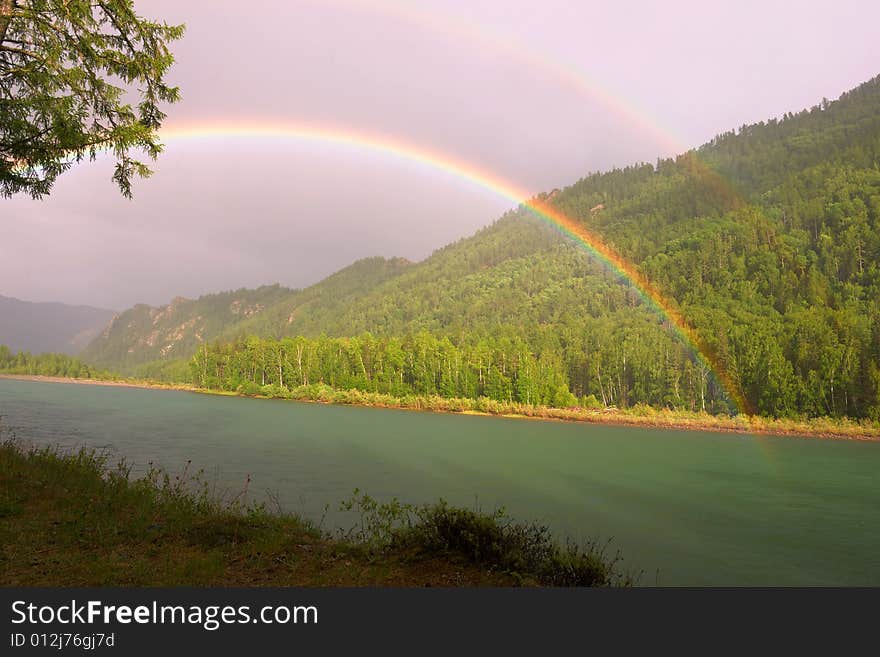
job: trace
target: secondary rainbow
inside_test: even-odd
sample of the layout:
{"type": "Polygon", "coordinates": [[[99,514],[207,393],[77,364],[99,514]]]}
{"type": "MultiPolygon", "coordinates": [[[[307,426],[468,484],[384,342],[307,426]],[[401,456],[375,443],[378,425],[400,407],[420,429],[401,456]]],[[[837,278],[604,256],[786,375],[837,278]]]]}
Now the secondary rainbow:
{"type": "Polygon", "coordinates": [[[419,29],[433,32],[453,42],[465,41],[478,50],[501,59],[518,62],[524,69],[550,80],[554,80],[583,98],[599,102],[613,113],[651,136],[665,150],[676,153],[686,150],[681,141],[648,116],[634,108],[632,104],[607,89],[576,67],[567,65],[534,48],[529,42],[506,35],[492,29],[483,24],[459,18],[453,13],[408,2],[399,2],[392,0],[306,0],[318,6],[329,4],[381,15],[419,29]]]}
{"type": "Polygon", "coordinates": [[[418,29],[431,31],[453,42],[464,41],[485,54],[504,60],[516,62],[532,74],[551,80],[571,91],[580,98],[598,102],[614,115],[653,139],[668,156],[688,153],[684,164],[722,199],[729,210],[745,205],[745,200],[733,184],[713,168],[704,162],[697,152],[691,149],[679,138],[631,101],[612,91],[586,72],[583,67],[561,61],[536,48],[527,40],[514,38],[492,29],[484,24],[458,18],[454,13],[396,0],[306,0],[318,5],[329,4],[382,15],[407,24],[418,29]]]}
{"type": "Polygon", "coordinates": [[[630,263],[611,248],[596,234],[581,223],[567,216],[548,202],[535,197],[494,173],[449,155],[387,135],[365,133],[339,127],[307,123],[252,124],[230,123],[215,123],[163,128],[159,136],[166,141],[213,139],[263,138],[312,141],[345,145],[387,154],[418,163],[468,181],[526,207],[537,217],[555,227],[611,269],[624,277],[646,302],[672,325],[693,350],[695,354],[713,373],[740,412],[751,412],[744,396],[714,352],[698,333],[685,319],[674,302],[668,299],[643,275],[630,263]]]}

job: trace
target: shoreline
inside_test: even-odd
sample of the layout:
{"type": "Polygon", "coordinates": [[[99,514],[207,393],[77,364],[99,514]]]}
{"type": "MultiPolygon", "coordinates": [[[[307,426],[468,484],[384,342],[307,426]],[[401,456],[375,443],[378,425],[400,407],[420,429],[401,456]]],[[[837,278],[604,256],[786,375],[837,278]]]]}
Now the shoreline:
{"type": "Polygon", "coordinates": [[[707,414],[653,409],[649,412],[622,411],[614,409],[568,409],[544,407],[524,407],[519,409],[533,412],[497,412],[456,407],[464,400],[440,398],[415,398],[417,403],[410,403],[406,400],[376,393],[327,389],[339,396],[348,394],[359,399],[355,401],[337,400],[332,398],[283,397],[199,388],[193,385],[156,382],[140,380],[111,380],[0,373],[0,379],[42,382],[181,391],[222,396],[253,398],[390,409],[542,421],[573,422],[658,429],[698,431],[752,435],[874,442],[880,442],[880,425],[828,418],[797,420],[766,418],[758,416],[715,416],[707,414]],[[422,405],[421,400],[435,402],[436,406],[422,405]]]}
{"type": "Polygon", "coordinates": [[[157,470],[135,479],[123,462],[114,467],[99,450],[38,449],[0,434],[0,489],[4,490],[2,526],[8,540],[0,546],[5,586],[268,586],[272,587],[367,586],[445,587],[480,586],[631,586],[639,583],[640,572],[622,562],[619,554],[606,554],[606,543],[560,540],[536,522],[516,521],[502,514],[449,506],[443,501],[419,505],[380,503],[368,495],[355,493],[346,504],[371,518],[383,513],[383,524],[354,525],[349,529],[323,530],[321,524],[293,511],[271,510],[242,496],[227,498],[207,492],[203,475],[185,471],[171,479],[169,471],[157,470]],[[444,527],[442,543],[433,530],[439,523],[444,527]],[[450,525],[448,517],[464,518],[450,525]],[[479,549],[491,542],[492,550],[479,549]]]}

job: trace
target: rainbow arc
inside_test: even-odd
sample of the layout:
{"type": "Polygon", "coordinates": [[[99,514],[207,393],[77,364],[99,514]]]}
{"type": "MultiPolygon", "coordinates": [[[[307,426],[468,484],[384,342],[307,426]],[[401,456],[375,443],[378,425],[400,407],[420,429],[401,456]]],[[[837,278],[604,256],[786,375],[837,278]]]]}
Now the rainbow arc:
{"type": "Polygon", "coordinates": [[[159,132],[162,139],[172,142],[183,140],[216,140],[268,138],[276,140],[294,140],[346,145],[355,148],[387,154],[441,171],[488,190],[530,210],[535,216],[554,227],[628,282],[653,309],[670,324],[691,348],[698,360],[710,370],[740,412],[751,413],[746,399],[730,376],[716,353],[683,316],[676,303],[668,298],[634,266],[603,241],[601,237],[580,222],[566,215],[546,200],[536,197],[494,173],[446,154],[389,136],[358,132],[333,126],[290,122],[273,124],[217,123],[167,128],[159,132]]]}

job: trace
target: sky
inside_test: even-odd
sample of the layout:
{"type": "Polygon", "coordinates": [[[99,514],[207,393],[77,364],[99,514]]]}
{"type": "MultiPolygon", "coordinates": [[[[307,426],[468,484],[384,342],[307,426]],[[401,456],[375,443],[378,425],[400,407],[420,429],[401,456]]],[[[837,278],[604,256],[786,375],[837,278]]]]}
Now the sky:
{"type": "MultiPolygon", "coordinates": [[[[169,135],[204,125],[312,125],[404,143],[474,166],[529,194],[569,185],[590,172],[676,154],[729,129],[804,108],[835,97],[880,73],[880,3],[868,0],[727,2],[675,1],[441,0],[401,2],[394,0],[237,0],[134,0],[140,15],[187,25],[186,36],[172,47],[177,60],[167,79],[181,87],[182,101],[166,108],[169,135]]],[[[122,310],[136,303],[163,304],[174,298],[277,282],[292,287],[307,286],[359,258],[380,255],[420,260],[447,243],[468,236],[516,205],[515,201],[460,176],[399,155],[330,140],[217,136],[209,138],[167,138],[152,179],[136,181],[133,201],[122,198],[111,181],[112,160],[77,165],[58,180],[49,198],[0,200],[5,230],[0,247],[0,294],[31,300],[86,304],[122,310]]]]}

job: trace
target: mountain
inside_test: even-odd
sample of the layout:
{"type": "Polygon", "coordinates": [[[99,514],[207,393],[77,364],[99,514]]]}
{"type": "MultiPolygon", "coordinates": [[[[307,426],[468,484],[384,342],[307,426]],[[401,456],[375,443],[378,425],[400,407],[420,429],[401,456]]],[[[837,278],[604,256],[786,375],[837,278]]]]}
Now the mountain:
{"type": "Polygon", "coordinates": [[[368,289],[410,265],[405,259],[387,259],[376,257],[359,261],[329,277],[320,283],[304,290],[296,290],[276,285],[268,285],[253,290],[242,289],[203,296],[194,300],[177,297],[170,304],[158,308],[140,304],[116,316],[81,354],[82,359],[94,365],[125,371],[152,361],[167,361],[190,356],[200,343],[236,334],[239,326],[248,326],[249,320],[269,314],[274,324],[282,326],[287,319],[277,315],[279,308],[285,308],[289,315],[319,301],[329,308],[341,307],[351,298],[364,294],[368,289]]]}
{"type": "MultiPolygon", "coordinates": [[[[812,108],[721,134],[707,144],[676,157],[588,176],[541,199],[589,228],[657,287],[714,352],[724,380],[741,391],[752,409],[770,415],[880,417],[880,76],[830,102],[825,100],[812,108]]],[[[189,355],[195,346],[213,339],[236,343],[228,359],[251,359],[245,369],[256,383],[273,382],[270,364],[257,361],[272,350],[250,349],[238,336],[372,336],[404,339],[411,376],[416,365],[436,375],[423,380],[425,393],[440,390],[443,368],[467,368],[450,362],[448,354],[486,359],[502,393],[517,401],[522,362],[546,362],[577,397],[589,395],[623,406],[644,402],[656,406],[726,408],[719,381],[703,370],[690,348],[619,274],[609,271],[522,206],[473,236],[443,248],[421,263],[389,266],[379,258],[353,267],[380,267],[383,275],[356,277],[345,270],[308,290],[281,293],[249,316],[235,315],[164,355],[146,347],[152,328],[119,331],[119,320],[83,354],[105,366],[189,355]],[[449,341],[458,352],[428,340],[409,340],[421,331],[449,341]],[[353,277],[360,285],[337,284],[353,277]]],[[[361,369],[363,385],[375,385],[362,351],[345,361],[325,350],[315,347],[316,373],[323,381],[326,367],[361,369]]],[[[193,320],[190,312],[176,326],[193,320]]]]}
{"type": "Polygon", "coordinates": [[[76,306],[57,303],[29,302],[10,297],[0,296],[0,344],[4,344],[14,351],[29,351],[33,353],[54,352],[76,355],[94,339],[114,315],[114,311],[87,306],[76,306]]]}

